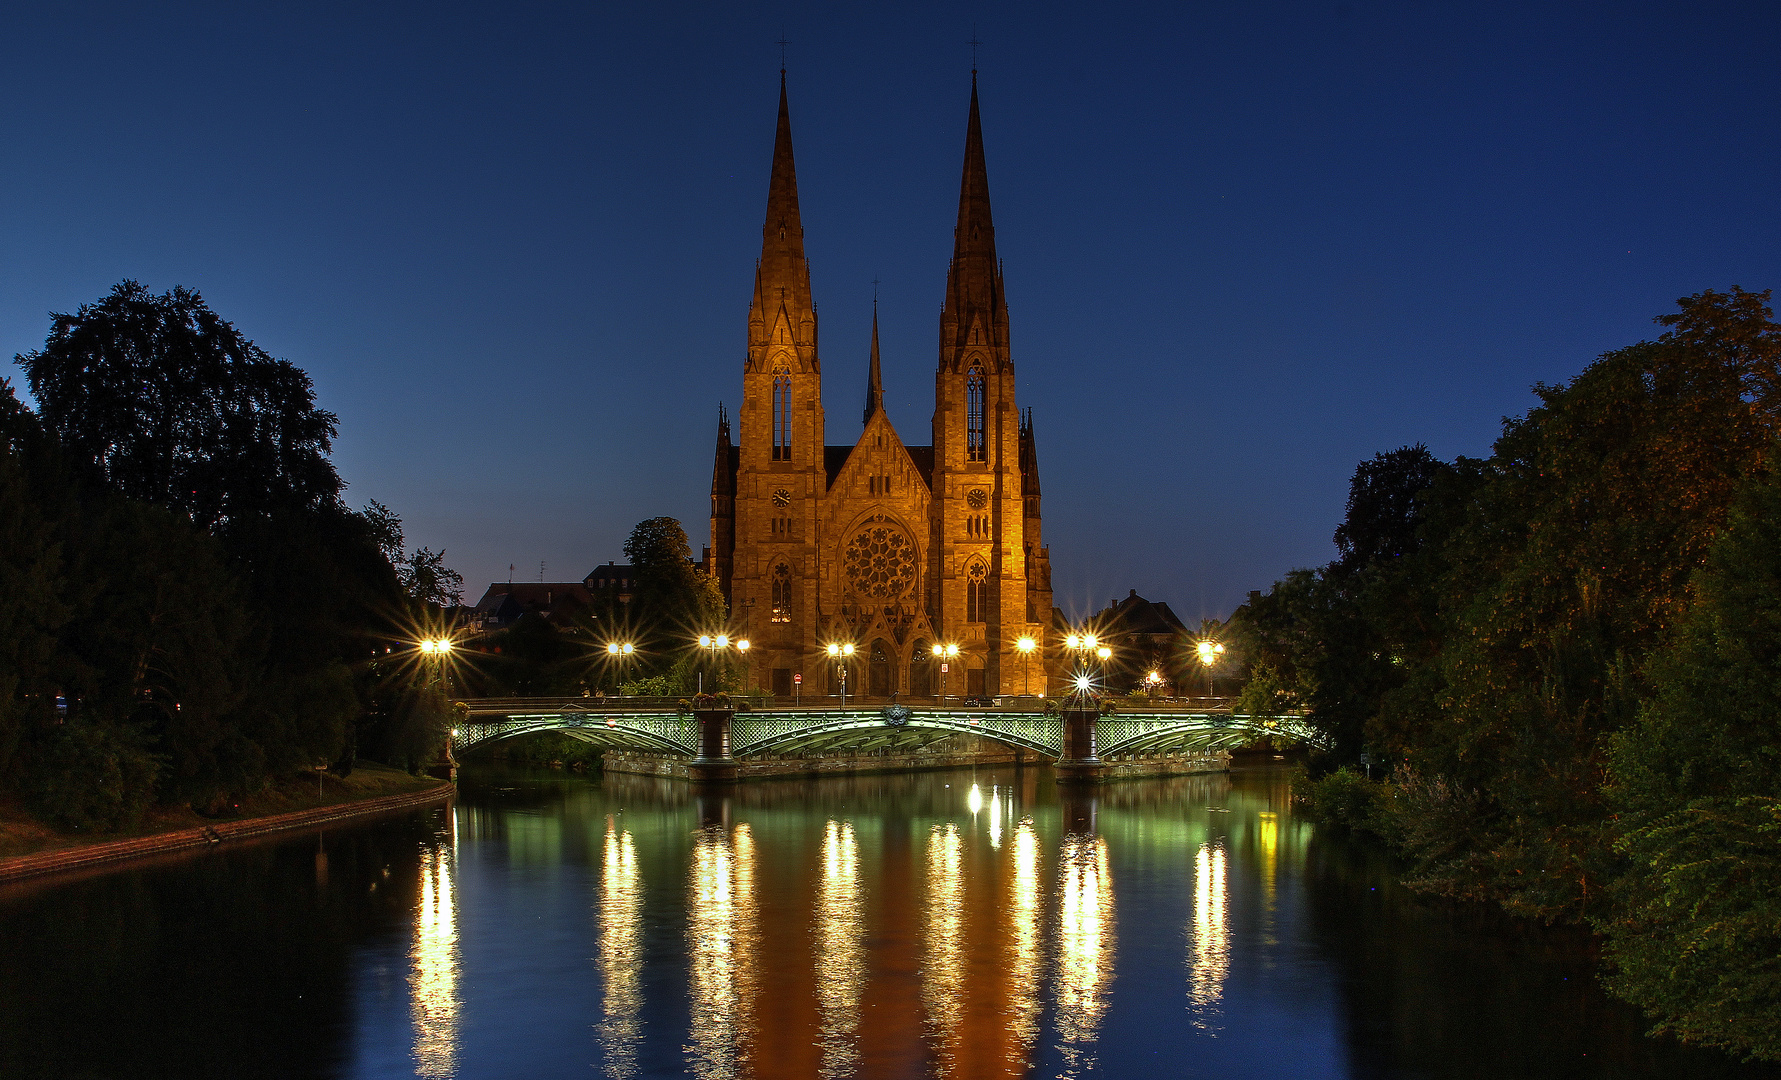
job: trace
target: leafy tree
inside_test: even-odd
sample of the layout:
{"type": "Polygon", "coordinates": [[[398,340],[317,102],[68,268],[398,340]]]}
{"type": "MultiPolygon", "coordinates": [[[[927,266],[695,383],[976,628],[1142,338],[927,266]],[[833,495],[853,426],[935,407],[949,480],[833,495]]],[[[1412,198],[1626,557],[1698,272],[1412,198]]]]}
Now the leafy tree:
{"type": "Polygon", "coordinates": [[[463,598],[464,579],[460,573],[444,565],[444,550],[436,551],[423,547],[399,563],[397,569],[399,579],[405,592],[417,602],[440,607],[461,606],[463,598]]]}
{"type": "Polygon", "coordinates": [[[1683,298],[1680,312],[1658,320],[1672,329],[1657,339],[1604,355],[1565,387],[1536,386],[1541,405],[1510,422],[1468,498],[1463,519],[1443,544],[1438,649],[1407,690],[1427,712],[1419,730],[1407,731],[1403,753],[1420,774],[1484,796],[1473,824],[1480,862],[1467,851],[1454,854],[1484,874],[1467,888],[1543,918],[1576,918],[1591,909],[1616,867],[1604,835],[1606,813],[1600,798],[1605,737],[1631,723],[1647,690],[1639,671],[1684,611],[1688,575],[1701,564],[1743,479],[1765,469],[1781,403],[1771,393],[1781,369],[1781,328],[1769,321],[1768,295],[1734,291],[1683,298]]]}
{"type": "Polygon", "coordinates": [[[1659,1031],[1771,1060],[1781,1060],[1781,678],[1781,475],[1772,473],[1751,483],[1691,584],[1693,603],[1672,644],[1658,653],[1649,667],[1654,692],[1635,724],[1611,738],[1609,800],[1619,850],[1629,864],[1614,886],[1614,910],[1597,922],[1609,940],[1610,987],[1657,1018],[1659,1031]]]}
{"type": "Polygon", "coordinates": [[[179,287],[159,296],[126,279],[99,303],[83,306],[74,314],[56,314],[45,348],[14,357],[24,369],[44,423],[69,456],[103,484],[127,496],[174,510],[205,530],[279,507],[315,511],[334,506],[343,485],[328,459],[337,418],[314,407],[312,382],[299,368],[268,355],[208,308],[197,292],[179,287]]]}
{"type": "Polygon", "coordinates": [[[1340,556],[1335,566],[1351,575],[1379,563],[1399,559],[1420,549],[1419,531],[1423,523],[1423,509],[1420,498],[1448,468],[1421,443],[1380,454],[1358,466],[1352,479],[1344,521],[1336,530],[1334,540],[1340,556]]]}
{"type": "Polygon", "coordinates": [[[1293,571],[1266,594],[1253,597],[1234,617],[1258,673],[1266,672],[1266,683],[1245,700],[1283,697],[1308,708],[1311,722],[1329,739],[1330,749],[1311,761],[1316,773],[1357,761],[1386,695],[1405,681],[1405,655],[1417,651],[1415,641],[1428,632],[1423,564],[1426,497],[1452,470],[1419,444],[1376,455],[1355,468],[1345,518],[1333,536],[1341,557],[1319,569],[1293,571]]]}
{"type": "Polygon", "coordinates": [[[630,615],[638,636],[639,651],[644,655],[645,674],[666,673],[687,651],[690,643],[700,635],[724,627],[727,612],[718,583],[695,566],[686,533],[676,518],[656,517],[637,524],[623,548],[634,569],[637,579],[630,615]]]}

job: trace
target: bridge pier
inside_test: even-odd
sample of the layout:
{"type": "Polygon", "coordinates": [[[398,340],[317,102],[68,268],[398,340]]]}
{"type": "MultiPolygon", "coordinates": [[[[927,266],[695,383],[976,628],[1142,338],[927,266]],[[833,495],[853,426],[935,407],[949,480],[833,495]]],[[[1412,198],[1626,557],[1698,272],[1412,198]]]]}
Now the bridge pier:
{"type": "Polygon", "coordinates": [[[734,710],[714,709],[710,710],[694,710],[694,716],[698,725],[698,753],[688,765],[688,779],[696,782],[713,783],[733,782],[737,779],[738,765],[732,754],[731,726],[734,710]]]}
{"type": "Polygon", "coordinates": [[[1096,723],[1099,712],[1092,710],[1065,710],[1061,715],[1063,728],[1061,754],[1054,767],[1055,777],[1060,784],[1097,783],[1106,779],[1108,771],[1096,754],[1096,723]]]}

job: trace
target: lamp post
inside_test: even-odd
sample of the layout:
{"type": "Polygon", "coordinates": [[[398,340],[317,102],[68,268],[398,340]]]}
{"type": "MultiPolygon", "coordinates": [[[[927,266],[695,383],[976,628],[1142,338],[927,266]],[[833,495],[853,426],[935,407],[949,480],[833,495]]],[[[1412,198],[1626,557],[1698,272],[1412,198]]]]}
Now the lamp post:
{"type": "Polygon", "coordinates": [[[1154,697],[1158,690],[1163,680],[1161,674],[1153,668],[1147,675],[1145,680],[1149,688],[1150,694],[1154,697]]]}
{"type": "MultiPolygon", "coordinates": [[[[721,651],[726,651],[733,645],[727,634],[701,635],[697,642],[706,654],[706,659],[699,672],[698,693],[703,694],[703,682],[704,668],[714,663],[716,654],[721,651]]],[[[750,645],[749,639],[739,639],[734,646],[745,659],[750,645]]]]}
{"type": "Polygon", "coordinates": [[[946,686],[948,671],[950,665],[949,661],[957,658],[960,652],[959,646],[955,643],[937,644],[932,647],[932,656],[936,659],[941,661],[942,687],[941,702],[943,706],[946,698],[946,686]]]}
{"type": "Polygon", "coordinates": [[[1207,681],[1207,697],[1211,699],[1213,688],[1213,668],[1225,650],[1225,646],[1221,643],[1207,639],[1203,639],[1196,643],[1196,653],[1205,670],[1207,681]]]}
{"type": "Polygon", "coordinates": [[[850,643],[838,643],[832,642],[827,645],[827,653],[836,663],[839,679],[841,708],[845,710],[846,702],[846,676],[847,672],[846,661],[854,654],[854,645],[850,643]]]}
{"type": "Polygon", "coordinates": [[[1028,677],[1028,661],[1031,654],[1036,649],[1036,642],[1031,636],[1023,636],[1017,640],[1015,647],[1022,657],[1022,683],[1021,690],[1023,694],[1029,692],[1030,688],[1028,677]]]}
{"type": "MultiPolygon", "coordinates": [[[[621,682],[615,684],[614,689],[616,694],[622,683],[622,679],[625,669],[624,665],[632,658],[636,646],[630,642],[613,642],[607,643],[606,650],[609,664],[618,664],[621,682]]],[[[603,689],[598,692],[604,694],[603,689]]]]}

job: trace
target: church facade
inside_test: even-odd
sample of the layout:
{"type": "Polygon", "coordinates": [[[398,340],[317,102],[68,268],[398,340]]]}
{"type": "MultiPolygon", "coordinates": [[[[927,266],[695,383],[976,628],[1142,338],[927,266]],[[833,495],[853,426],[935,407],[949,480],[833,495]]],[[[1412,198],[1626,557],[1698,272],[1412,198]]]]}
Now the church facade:
{"type": "Polygon", "coordinates": [[[829,445],[822,400],[822,361],[799,207],[784,73],[761,250],[748,317],[742,397],[735,428],[721,410],[712,485],[711,539],[707,563],[729,601],[735,633],[750,639],[750,683],[781,696],[834,694],[841,674],[828,644],[854,646],[846,677],[848,695],[912,697],[1044,693],[1053,617],[1048,551],[1042,543],[1040,493],[1032,419],[1019,410],[1001,265],[997,258],[974,72],[958,215],[941,316],[931,440],[925,445],[906,444],[884,413],[876,314],[868,356],[869,378],[862,428],[854,442],[829,445]],[[936,646],[959,648],[956,657],[933,658],[936,646]]]}

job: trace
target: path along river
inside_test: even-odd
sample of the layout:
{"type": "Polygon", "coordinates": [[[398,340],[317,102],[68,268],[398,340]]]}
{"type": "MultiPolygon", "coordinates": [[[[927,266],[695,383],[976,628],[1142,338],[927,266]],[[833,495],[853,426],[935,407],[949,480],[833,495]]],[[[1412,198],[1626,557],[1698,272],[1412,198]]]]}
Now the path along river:
{"type": "Polygon", "coordinates": [[[1073,797],[1040,768],[754,783],[709,796],[676,781],[483,768],[466,770],[457,806],[178,858],[109,874],[0,889],[0,1077],[812,1077],[1605,1078],[1777,1077],[1778,1071],[1641,1038],[1639,1017],[1598,990],[1581,936],[1529,927],[1476,908],[1426,901],[1395,886],[1381,857],[1293,817],[1283,770],[1121,783],[1073,797]]]}

